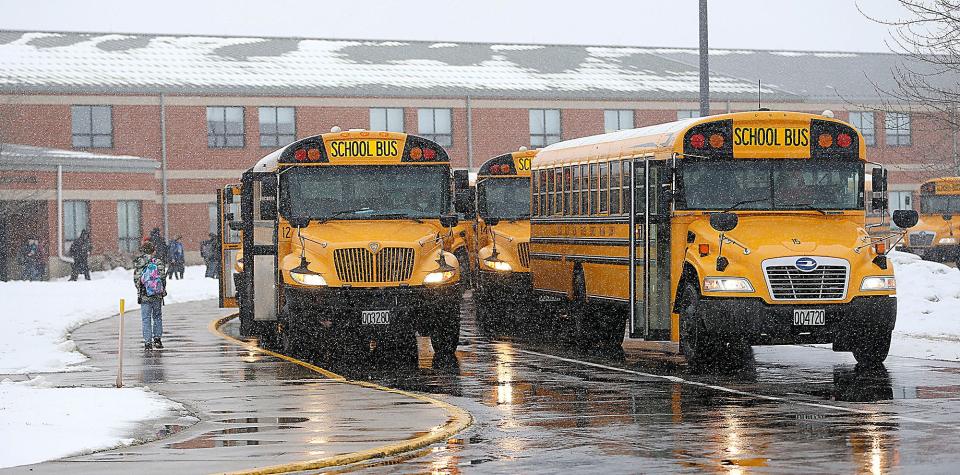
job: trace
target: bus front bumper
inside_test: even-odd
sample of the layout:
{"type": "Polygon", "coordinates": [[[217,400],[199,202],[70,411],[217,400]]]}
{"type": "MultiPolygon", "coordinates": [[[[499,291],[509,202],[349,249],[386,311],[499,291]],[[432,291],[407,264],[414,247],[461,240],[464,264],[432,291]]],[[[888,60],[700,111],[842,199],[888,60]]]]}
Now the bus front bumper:
{"type": "Polygon", "coordinates": [[[446,318],[459,318],[459,311],[454,314],[448,309],[458,309],[462,294],[462,283],[438,287],[417,286],[413,287],[365,288],[321,288],[313,289],[285,288],[285,297],[289,313],[287,317],[299,327],[314,333],[326,330],[374,335],[400,332],[412,329],[423,332],[446,318]],[[381,315],[371,312],[389,312],[385,320],[381,315]]]}
{"type": "Polygon", "coordinates": [[[870,338],[881,333],[892,331],[896,322],[897,300],[895,296],[867,296],[854,298],[849,304],[809,304],[797,305],[783,304],[771,305],[758,298],[704,298],[699,301],[697,311],[709,331],[728,337],[743,337],[751,344],[757,345],[772,344],[833,343],[835,351],[850,351],[850,342],[862,338],[870,338]],[[825,309],[825,325],[794,325],[793,316],[797,309],[825,309]]]}
{"type": "Polygon", "coordinates": [[[929,247],[917,247],[901,246],[897,249],[917,255],[924,259],[934,261],[947,262],[945,261],[953,262],[960,258],[960,245],[937,245],[929,247]]]}
{"type": "Polygon", "coordinates": [[[532,280],[530,272],[511,272],[507,273],[479,271],[479,282],[485,292],[494,298],[503,299],[518,303],[524,302],[528,299],[532,292],[532,280]]]}

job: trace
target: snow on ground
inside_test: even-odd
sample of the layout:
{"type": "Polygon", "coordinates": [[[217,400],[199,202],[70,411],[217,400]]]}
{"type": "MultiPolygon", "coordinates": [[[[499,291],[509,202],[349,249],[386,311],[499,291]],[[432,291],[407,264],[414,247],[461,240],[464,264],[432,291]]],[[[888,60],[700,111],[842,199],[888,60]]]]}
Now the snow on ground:
{"type": "Polygon", "coordinates": [[[898,309],[897,322],[890,351],[890,355],[960,361],[960,270],[939,263],[924,261],[912,254],[895,251],[890,254],[897,278],[898,292],[898,309]]]}
{"type": "MultiPolygon", "coordinates": [[[[0,374],[16,374],[67,371],[85,369],[76,365],[86,359],[67,338],[69,332],[80,325],[115,315],[119,312],[119,299],[126,299],[127,324],[140,325],[140,319],[131,269],[118,268],[113,270],[92,273],[92,280],[39,282],[13,281],[0,283],[0,374]]],[[[186,267],[185,280],[169,280],[166,304],[214,298],[218,295],[218,280],[204,278],[204,268],[200,266],[186,267]]]]}
{"type": "Polygon", "coordinates": [[[0,468],[22,465],[131,444],[135,441],[122,435],[135,432],[138,422],[159,418],[174,410],[182,410],[182,405],[140,388],[58,388],[46,387],[41,377],[25,383],[17,383],[6,380],[0,382],[0,445],[3,449],[0,459],[0,468]]]}
{"type": "MultiPolygon", "coordinates": [[[[183,406],[143,388],[53,388],[46,385],[41,377],[18,383],[6,380],[0,384],[0,468],[44,461],[134,443],[124,435],[133,433],[139,423],[160,417],[183,406]]],[[[91,281],[0,282],[0,374],[27,374],[89,369],[78,365],[86,359],[68,338],[69,332],[83,324],[115,315],[119,310],[119,299],[126,299],[127,324],[139,328],[140,320],[131,270],[119,268],[111,271],[93,272],[91,281]]],[[[192,266],[185,269],[185,280],[169,280],[167,304],[215,298],[218,291],[218,280],[204,278],[204,267],[192,266]]]]}

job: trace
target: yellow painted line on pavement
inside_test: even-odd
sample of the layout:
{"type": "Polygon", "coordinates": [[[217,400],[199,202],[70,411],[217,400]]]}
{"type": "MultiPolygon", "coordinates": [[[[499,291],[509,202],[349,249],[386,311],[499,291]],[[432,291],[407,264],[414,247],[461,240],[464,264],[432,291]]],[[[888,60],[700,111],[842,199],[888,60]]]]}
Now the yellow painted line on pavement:
{"type": "Polygon", "coordinates": [[[234,314],[229,316],[213,320],[208,327],[211,332],[233,343],[251,350],[281,359],[311,370],[335,381],[401,395],[428,403],[442,408],[450,416],[443,425],[431,429],[428,433],[399,442],[361,451],[313,460],[283,464],[229,473],[236,475],[254,475],[284,473],[319,469],[351,464],[378,458],[388,457],[415,450],[446,440],[470,426],[472,422],[472,416],[466,411],[456,406],[431,397],[388,387],[369,382],[352,380],[310,363],[285,355],[265,349],[227,334],[221,330],[221,326],[238,315],[234,314]]]}

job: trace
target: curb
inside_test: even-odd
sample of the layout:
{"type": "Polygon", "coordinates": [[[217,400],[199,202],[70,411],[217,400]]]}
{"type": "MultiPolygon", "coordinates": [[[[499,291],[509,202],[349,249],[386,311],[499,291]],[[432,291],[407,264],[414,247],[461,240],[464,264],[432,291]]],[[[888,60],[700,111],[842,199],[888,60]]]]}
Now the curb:
{"type": "Polygon", "coordinates": [[[351,464],[372,459],[387,457],[419,449],[435,443],[443,441],[472,425],[472,416],[466,411],[458,407],[431,397],[391,388],[369,382],[349,380],[343,376],[317,366],[292,357],[271,351],[233,337],[221,331],[220,326],[237,317],[236,314],[213,320],[208,327],[209,331],[237,345],[293,363],[323,375],[328,378],[339,382],[396,394],[426,402],[441,408],[449,415],[448,421],[441,426],[431,429],[429,433],[399,442],[361,451],[313,460],[283,464],[228,473],[235,475],[261,475],[320,469],[351,464]]]}

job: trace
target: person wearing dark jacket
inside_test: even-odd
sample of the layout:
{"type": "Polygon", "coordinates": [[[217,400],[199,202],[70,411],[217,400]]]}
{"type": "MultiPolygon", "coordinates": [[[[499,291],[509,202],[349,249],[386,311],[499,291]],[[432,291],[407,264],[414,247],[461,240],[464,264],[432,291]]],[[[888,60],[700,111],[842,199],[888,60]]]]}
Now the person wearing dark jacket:
{"type": "Polygon", "coordinates": [[[70,281],[76,281],[79,274],[83,274],[86,280],[91,280],[88,261],[91,251],[90,239],[88,230],[84,229],[79,236],[71,245],[68,253],[73,259],[72,269],[70,281]]]}
{"type": "Polygon", "coordinates": [[[184,248],[181,240],[182,236],[177,236],[175,240],[170,241],[168,248],[168,256],[169,260],[168,277],[171,277],[182,280],[184,278],[185,266],[185,259],[184,248]]]}
{"type": "Polygon", "coordinates": [[[161,233],[159,227],[154,227],[150,234],[149,241],[153,244],[155,251],[154,256],[161,260],[166,264],[169,262],[168,247],[166,242],[161,233]]]}
{"type": "Polygon", "coordinates": [[[166,295],[166,267],[163,261],[156,256],[156,249],[151,241],[146,241],[140,246],[141,255],[135,259],[133,278],[141,307],[142,333],[145,350],[162,349],[162,308],[163,300],[166,295]]]}
{"type": "Polygon", "coordinates": [[[201,256],[204,260],[206,265],[206,270],[205,277],[215,278],[219,278],[220,274],[221,252],[219,237],[213,233],[209,233],[209,240],[201,242],[201,256]]]}

